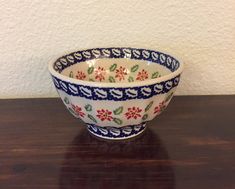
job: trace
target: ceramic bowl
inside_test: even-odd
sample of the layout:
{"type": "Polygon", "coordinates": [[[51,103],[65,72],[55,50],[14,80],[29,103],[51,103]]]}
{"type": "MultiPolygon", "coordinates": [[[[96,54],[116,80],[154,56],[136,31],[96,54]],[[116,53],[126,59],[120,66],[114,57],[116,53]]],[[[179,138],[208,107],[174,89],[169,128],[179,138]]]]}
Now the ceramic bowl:
{"type": "Polygon", "coordinates": [[[160,114],[168,105],[178,85],[183,68],[183,64],[170,55],[160,52],[146,49],[130,48],[123,48],[116,47],[112,48],[98,48],[82,50],[67,54],[49,63],[49,70],[56,88],[67,109],[76,117],[82,120],[87,125],[88,131],[99,137],[106,139],[125,139],[137,136],[146,129],[146,123],[160,114]]]}

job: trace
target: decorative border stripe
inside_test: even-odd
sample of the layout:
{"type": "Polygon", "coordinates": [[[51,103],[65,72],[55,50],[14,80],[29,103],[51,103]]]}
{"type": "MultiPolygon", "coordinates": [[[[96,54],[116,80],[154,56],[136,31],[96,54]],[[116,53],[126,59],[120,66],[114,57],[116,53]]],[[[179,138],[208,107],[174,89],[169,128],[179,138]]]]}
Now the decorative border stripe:
{"type": "Polygon", "coordinates": [[[178,69],[179,65],[179,63],[176,59],[169,55],[156,51],[144,49],[130,48],[117,48],[113,47],[111,48],[100,48],[90,49],[74,52],[64,56],[57,59],[53,66],[56,71],[60,73],[66,68],[77,63],[86,61],[99,58],[126,58],[139,60],[143,60],[153,62],[164,66],[168,68],[172,72],[178,69]]]}
{"type": "Polygon", "coordinates": [[[104,138],[115,139],[123,139],[131,137],[133,135],[137,135],[137,134],[142,132],[145,128],[146,127],[146,123],[142,123],[138,125],[131,125],[123,127],[118,128],[112,127],[103,127],[97,126],[93,124],[87,124],[87,128],[89,131],[97,136],[104,138]]]}
{"type": "Polygon", "coordinates": [[[61,90],[65,92],[69,95],[74,96],[83,97],[87,99],[94,100],[104,100],[123,101],[133,99],[147,99],[155,95],[160,94],[164,94],[171,90],[173,88],[177,86],[180,80],[180,75],[177,76],[169,80],[149,85],[143,86],[119,88],[109,87],[97,87],[81,85],[73,84],[66,81],[61,80],[58,78],[54,76],[52,76],[55,87],[59,90],[61,90]]]}

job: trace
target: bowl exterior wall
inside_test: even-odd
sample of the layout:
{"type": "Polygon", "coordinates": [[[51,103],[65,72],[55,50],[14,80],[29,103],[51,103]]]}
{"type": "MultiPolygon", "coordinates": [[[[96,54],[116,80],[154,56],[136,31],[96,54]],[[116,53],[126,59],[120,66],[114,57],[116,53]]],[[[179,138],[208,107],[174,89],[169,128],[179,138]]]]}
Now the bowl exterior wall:
{"type": "Polygon", "coordinates": [[[131,88],[110,88],[94,87],[78,85],[64,81],[52,76],[54,83],[58,93],[68,110],[77,118],[88,124],[94,124],[103,127],[121,127],[140,124],[152,120],[166,109],[179,83],[180,75],[179,75],[174,78],[160,83],[154,83],[149,85],[131,88]]]}

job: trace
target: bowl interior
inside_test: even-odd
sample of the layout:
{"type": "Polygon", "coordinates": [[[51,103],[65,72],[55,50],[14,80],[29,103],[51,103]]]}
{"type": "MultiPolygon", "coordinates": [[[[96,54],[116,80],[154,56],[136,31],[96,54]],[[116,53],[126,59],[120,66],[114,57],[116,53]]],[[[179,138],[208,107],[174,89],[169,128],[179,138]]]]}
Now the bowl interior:
{"type": "Polygon", "coordinates": [[[114,83],[122,83],[142,81],[153,79],[167,75],[173,72],[178,69],[179,65],[178,61],[172,57],[168,55],[155,51],[147,50],[143,49],[123,48],[107,48],[105,49],[91,49],[72,53],[59,58],[54,64],[54,69],[62,75],[68,77],[80,80],[95,82],[114,83]]]}
{"type": "Polygon", "coordinates": [[[159,77],[163,76],[170,73],[170,70],[158,64],[155,64],[149,61],[137,60],[130,59],[124,58],[116,59],[104,58],[102,59],[95,59],[82,62],[72,65],[65,69],[61,73],[62,75],[74,78],[81,80],[100,82],[127,82],[142,81],[159,77]]]}

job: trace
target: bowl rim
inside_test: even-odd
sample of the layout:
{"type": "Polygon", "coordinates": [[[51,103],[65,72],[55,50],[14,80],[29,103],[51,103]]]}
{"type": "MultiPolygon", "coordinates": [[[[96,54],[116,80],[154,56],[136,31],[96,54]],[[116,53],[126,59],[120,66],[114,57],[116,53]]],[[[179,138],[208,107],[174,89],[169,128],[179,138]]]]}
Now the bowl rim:
{"type": "Polygon", "coordinates": [[[80,80],[73,78],[68,77],[61,74],[56,71],[55,70],[53,66],[56,61],[61,57],[78,51],[83,51],[90,50],[98,48],[110,48],[133,49],[133,48],[137,49],[141,49],[142,48],[134,47],[120,47],[117,46],[113,47],[98,47],[82,49],[78,49],[74,51],[66,51],[55,58],[52,58],[48,63],[48,69],[51,75],[61,80],[69,82],[73,84],[89,86],[96,87],[110,87],[115,88],[132,87],[150,85],[156,83],[158,83],[169,80],[181,74],[184,68],[184,63],[178,58],[177,58],[166,51],[159,50],[154,50],[150,48],[144,48],[142,49],[154,51],[161,53],[163,53],[172,57],[178,61],[179,62],[179,66],[176,71],[174,71],[166,75],[157,78],[145,80],[145,81],[124,82],[111,83],[107,82],[102,82],[90,81],[80,80]]]}

